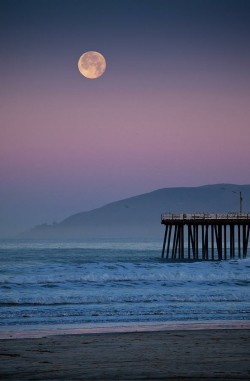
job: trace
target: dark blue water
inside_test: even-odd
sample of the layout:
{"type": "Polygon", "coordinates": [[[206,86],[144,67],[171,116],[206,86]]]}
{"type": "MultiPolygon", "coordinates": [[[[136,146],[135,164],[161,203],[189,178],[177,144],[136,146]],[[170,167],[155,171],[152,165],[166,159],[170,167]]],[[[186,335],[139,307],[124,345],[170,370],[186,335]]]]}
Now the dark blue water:
{"type": "Polygon", "coordinates": [[[91,241],[82,242],[76,241],[53,242],[49,241],[11,241],[1,240],[0,245],[0,331],[12,328],[67,325],[80,326],[86,324],[94,324],[154,323],[179,321],[250,320],[250,259],[215,262],[169,263],[161,259],[161,242],[91,241]]]}

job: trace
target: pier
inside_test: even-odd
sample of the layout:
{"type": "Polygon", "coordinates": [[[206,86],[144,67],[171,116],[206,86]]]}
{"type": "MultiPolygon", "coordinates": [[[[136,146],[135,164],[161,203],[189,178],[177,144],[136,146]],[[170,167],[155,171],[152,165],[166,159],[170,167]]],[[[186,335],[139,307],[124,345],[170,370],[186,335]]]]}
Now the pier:
{"type": "Polygon", "coordinates": [[[162,250],[162,257],[171,260],[220,260],[246,258],[247,256],[250,227],[250,213],[228,213],[224,214],[220,213],[216,214],[212,213],[178,214],[167,213],[161,215],[161,224],[165,225],[165,231],[162,250]]]}

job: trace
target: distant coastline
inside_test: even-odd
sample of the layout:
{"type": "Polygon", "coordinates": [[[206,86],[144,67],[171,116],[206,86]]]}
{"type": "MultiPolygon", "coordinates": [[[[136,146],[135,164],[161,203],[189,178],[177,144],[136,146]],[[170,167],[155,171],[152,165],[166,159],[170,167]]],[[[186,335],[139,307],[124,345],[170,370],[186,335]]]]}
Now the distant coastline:
{"type": "Polygon", "coordinates": [[[51,239],[108,238],[144,238],[161,239],[163,232],[160,222],[160,217],[163,212],[182,213],[218,213],[239,212],[240,205],[239,196],[242,193],[242,205],[244,212],[250,212],[250,185],[224,184],[215,184],[196,187],[165,188],[111,203],[90,211],[78,213],[71,216],[58,223],[49,224],[44,223],[20,234],[18,238],[47,239],[51,239]]]}

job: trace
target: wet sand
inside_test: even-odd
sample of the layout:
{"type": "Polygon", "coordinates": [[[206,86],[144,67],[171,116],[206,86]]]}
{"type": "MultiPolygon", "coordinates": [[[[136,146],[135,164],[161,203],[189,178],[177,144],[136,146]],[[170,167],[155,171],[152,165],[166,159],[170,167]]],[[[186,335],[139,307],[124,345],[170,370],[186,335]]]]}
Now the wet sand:
{"type": "Polygon", "coordinates": [[[36,338],[8,339],[0,340],[0,380],[101,380],[195,380],[199,381],[210,380],[229,381],[250,379],[250,329],[209,329],[189,330],[163,330],[155,331],[99,333],[52,336],[36,338]]]}

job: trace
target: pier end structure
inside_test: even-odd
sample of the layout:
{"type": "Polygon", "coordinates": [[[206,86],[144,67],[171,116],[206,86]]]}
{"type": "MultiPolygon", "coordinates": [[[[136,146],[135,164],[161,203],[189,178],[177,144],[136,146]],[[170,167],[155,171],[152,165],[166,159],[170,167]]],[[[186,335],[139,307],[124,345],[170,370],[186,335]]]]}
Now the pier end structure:
{"type": "Polygon", "coordinates": [[[250,213],[194,213],[180,214],[166,213],[161,215],[161,224],[165,225],[165,230],[162,251],[162,257],[171,260],[221,260],[243,258],[247,257],[250,228],[250,213]]]}

